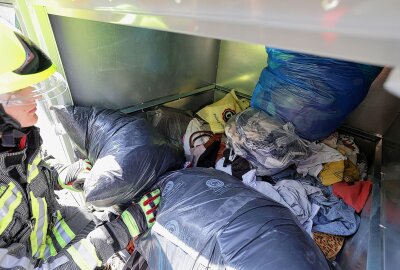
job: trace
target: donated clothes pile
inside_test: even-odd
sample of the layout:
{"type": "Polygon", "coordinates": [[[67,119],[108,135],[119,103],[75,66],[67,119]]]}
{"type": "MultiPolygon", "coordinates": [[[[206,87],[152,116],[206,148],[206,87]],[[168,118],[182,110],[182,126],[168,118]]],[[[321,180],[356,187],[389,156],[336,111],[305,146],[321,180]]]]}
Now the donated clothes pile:
{"type": "Polygon", "coordinates": [[[250,103],[240,98],[232,91],[219,100],[195,113],[163,107],[135,115],[125,115],[114,110],[68,106],[54,110],[80,151],[94,163],[91,176],[84,184],[86,200],[96,206],[123,206],[139,198],[145,192],[157,187],[162,190],[162,200],[158,210],[156,224],[136,241],[135,259],[146,260],[148,269],[330,269],[330,261],[335,259],[346,237],[356,232],[360,222],[360,214],[371,191],[371,182],[367,180],[367,160],[350,136],[335,131],[349,112],[361,102],[381,68],[284,51],[268,49],[268,66],[263,70],[250,103]]]}

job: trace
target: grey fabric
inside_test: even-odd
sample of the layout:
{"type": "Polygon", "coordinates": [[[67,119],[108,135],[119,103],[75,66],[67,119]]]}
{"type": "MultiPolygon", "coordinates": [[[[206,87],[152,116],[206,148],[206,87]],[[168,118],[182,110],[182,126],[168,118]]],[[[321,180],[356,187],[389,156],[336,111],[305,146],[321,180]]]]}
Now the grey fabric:
{"type": "Polygon", "coordinates": [[[311,176],[306,176],[298,179],[304,187],[308,188],[317,187],[321,189],[322,193],[314,193],[309,196],[311,202],[320,206],[320,209],[318,213],[313,219],[313,231],[321,232],[336,235],[348,236],[354,234],[358,229],[360,222],[360,217],[356,214],[354,209],[349,206],[342,200],[333,195],[332,192],[331,187],[324,187],[318,180],[311,176]]]}
{"type": "Polygon", "coordinates": [[[346,159],[346,157],[336,150],[322,143],[316,143],[314,142],[309,145],[310,156],[297,162],[296,163],[298,173],[304,176],[308,174],[317,177],[320,172],[324,169],[322,164],[332,162],[338,161],[346,159]]]}
{"type": "Polygon", "coordinates": [[[131,238],[127,229],[120,219],[118,219],[113,221],[99,227],[89,233],[88,238],[92,243],[95,247],[98,255],[103,262],[106,262],[114,253],[127,247],[128,243],[131,238]],[[103,226],[108,226],[108,231],[104,230],[103,226]],[[108,234],[111,231],[113,235],[108,234]]]}
{"type": "Polygon", "coordinates": [[[308,196],[309,195],[316,193],[322,194],[321,190],[316,187],[309,187],[305,188],[300,182],[293,180],[280,180],[274,187],[269,183],[261,181],[256,181],[255,176],[247,178],[246,179],[244,174],[243,179],[243,183],[254,188],[255,189],[268,197],[278,202],[289,209],[296,217],[304,229],[311,235],[312,226],[313,224],[312,220],[320,208],[316,205],[310,203],[308,196]]]}

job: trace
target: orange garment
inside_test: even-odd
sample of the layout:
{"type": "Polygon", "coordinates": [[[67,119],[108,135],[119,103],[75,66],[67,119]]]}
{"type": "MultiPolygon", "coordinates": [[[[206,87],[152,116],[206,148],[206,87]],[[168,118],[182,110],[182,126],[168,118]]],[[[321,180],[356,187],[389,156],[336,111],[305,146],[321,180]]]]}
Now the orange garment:
{"type": "Polygon", "coordinates": [[[360,213],[364,206],[368,198],[370,192],[372,188],[372,181],[359,181],[352,184],[349,184],[345,182],[335,183],[333,186],[333,194],[338,197],[342,199],[345,203],[354,208],[357,213],[360,213]]]}

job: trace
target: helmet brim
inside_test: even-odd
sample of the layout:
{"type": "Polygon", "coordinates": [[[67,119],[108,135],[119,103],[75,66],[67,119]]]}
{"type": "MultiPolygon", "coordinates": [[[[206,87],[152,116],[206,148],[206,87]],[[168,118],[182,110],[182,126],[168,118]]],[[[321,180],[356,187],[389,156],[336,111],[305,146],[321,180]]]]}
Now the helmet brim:
{"type": "Polygon", "coordinates": [[[57,97],[61,95],[66,91],[68,87],[66,82],[62,75],[58,73],[53,71],[53,74],[49,76],[48,74],[45,75],[43,74],[46,79],[38,80],[38,82],[32,81],[33,83],[28,87],[18,88],[17,91],[0,94],[0,103],[10,106],[11,105],[23,105],[35,103],[45,100],[50,100],[57,97]]]}

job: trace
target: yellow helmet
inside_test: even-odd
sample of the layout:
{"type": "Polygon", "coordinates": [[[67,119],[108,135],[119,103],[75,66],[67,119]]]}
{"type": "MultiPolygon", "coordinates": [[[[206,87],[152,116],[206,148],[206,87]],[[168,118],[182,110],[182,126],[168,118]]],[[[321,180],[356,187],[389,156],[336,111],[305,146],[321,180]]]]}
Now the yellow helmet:
{"type": "Polygon", "coordinates": [[[64,92],[67,88],[67,84],[61,75],[56,72],[56,68],[48,57],[32,41],[25,37],[16,30],[3,23],[0,23],[0,103],[15,104],[23,104],[35,102],[44,98],[46,99],[58,96],[64,92]],[[32,88],[30,95],[26,95],[26,90],[24,95],[18,95],[19,91],[28,87],[32,88]]]}

